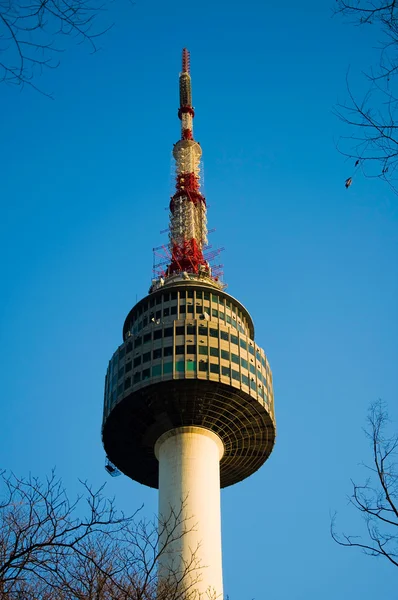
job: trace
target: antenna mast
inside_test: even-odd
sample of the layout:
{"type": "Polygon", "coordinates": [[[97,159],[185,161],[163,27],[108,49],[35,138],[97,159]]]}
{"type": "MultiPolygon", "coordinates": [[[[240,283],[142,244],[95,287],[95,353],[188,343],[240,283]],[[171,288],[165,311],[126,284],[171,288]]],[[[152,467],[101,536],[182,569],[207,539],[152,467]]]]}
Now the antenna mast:
{"type": "Polygon", "coordinates": [[[211,276],[211,270],[208,262],[204,256],[203,252],[207,242],[207,230],[206,201],[200,190],[200,162],[202,151],[199,143],[194,140],[193,133],[193,127],[194,109],[192,105],[192,95],[190,69],[190,56],[188,50],[184,48],[182,54],[182,70],[179,77],[180,105],[178,112],[178,116],[181,121],[181,138],[174,146],[173,151],[176,167],[176,191],[170,200],[169,248],[171,259],[166,272],[166,277],[178,272],[199,273],[211,276]]]}

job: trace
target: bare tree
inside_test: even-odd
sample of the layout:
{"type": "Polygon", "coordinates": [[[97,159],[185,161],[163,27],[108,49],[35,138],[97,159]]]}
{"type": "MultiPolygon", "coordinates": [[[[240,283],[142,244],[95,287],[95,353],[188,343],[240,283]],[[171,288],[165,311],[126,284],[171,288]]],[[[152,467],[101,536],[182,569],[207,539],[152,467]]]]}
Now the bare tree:
{"type": "Polygon", "coordinates": [[[94,53],[97,49],[97,38],[105,32],[107,27],[97,26],[98,17],[105,8],[100,0],[0,0],[0,81],[21,86],[27,84],[37,89],[35,81],[45,68],[56,68],[59,63],[59,56],[63,49],[61,45],[62,38],[71,37],[75,38],[78,43],[86,42],[94,53]]]}
{"type": "Polygon", "coordinates": [[[0,593],[10,598],[15,591],[17,595],[33,582],[35,586],[46,585],[58,575],[63,564],[67,564],[76,555],[91,560],[90,554],[86,550],[86,544],[99,535],[109,536],[117,535],[132,522],[132,517],[126,517],[116,511],[113,501],[104,499],[101,489],[94,491],[84,482],[83,486],[88,507],[88,517],[79,517],[83,498],[81,496],[71,503],[60,481],[56,478],[54,473],[43,483],[36,478],[21,479],[13,475],[7,476],[4,471],[1,475],[2,486],[0,504],[0,593]]]}
{"type": "Polygon", "coordinates": [[[384,404],[380,400],[371,406],[368,417],[368,428],[365,432],[371,444],[373,462],[371,466],[364,465],[372,474],[362,485],[352,482],[353,489],[350,503],[363,515],[366,526],[366,538],[344,534],[337,535],[335,525],[335,516],[332,520],[331,527],[332,538],[339,544],[343,546],[360,548],[368,555],[385,557],[392,565],[398,567],[398,481],[397,462],[398,434],[388,434],[390,420],[384,404]]]}
{"type": "Polygon", "coordinates": [[[353,159],[356,168],[361,169],[365,176],[382,178],[398,193],[397,169],[398,165],[398,51],[398,5],[395,0],[337,0],[336,14],[341,15],[350,23],[360,27],[375,27],[379,41],[376,50],[378,55],[376,65],[368,69],[364,74],[368,84],[368,89],[364,96],[358,97],[352,90],[347,75],[348,101],[344,104],[339,104],[335,110],[337,115],[353,132],[348,136],[342,137],[338,147],[344,155],[353,159]]]}
{"type": "MultiPolygon", "coordinates": [[[[162,522],[137,520],[137,512],[128,517],[116,511],[113,500],[104,499],[102,488],[95,491],[83,482],[84,494],[71,503],[60,481],[53,474],[43,483],[36,478],[20,479],[14,475],[8,476],[3,472],[0,477],[0,542],[0,600],[156,600],[199,600],[204,597],[196,591],[196,583],[200,581],[201,566],[196,555],[196,549],[192,549],[191,555],[179,570],[171,570],[167,577],[158,580],[158,560],[163,553],[172,551],[179,539],[196,526],[193,519],[184,520],[184,501],[178,511],[171,509],[168,518],[162,522]]],[[[209,592],[204,600],[216,600],[216,595],[209,592]]]]}

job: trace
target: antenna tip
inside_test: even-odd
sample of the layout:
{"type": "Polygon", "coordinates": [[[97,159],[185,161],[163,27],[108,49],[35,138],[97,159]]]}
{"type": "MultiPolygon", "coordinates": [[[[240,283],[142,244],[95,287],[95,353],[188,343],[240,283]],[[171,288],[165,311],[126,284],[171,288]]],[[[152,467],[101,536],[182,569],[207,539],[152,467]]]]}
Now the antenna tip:
{"type": "Polygon", "coordinates": [[[185,48],[183,48],[182,55],[182,72],[190,73],[190,55],[189,51],[185,48]]]}

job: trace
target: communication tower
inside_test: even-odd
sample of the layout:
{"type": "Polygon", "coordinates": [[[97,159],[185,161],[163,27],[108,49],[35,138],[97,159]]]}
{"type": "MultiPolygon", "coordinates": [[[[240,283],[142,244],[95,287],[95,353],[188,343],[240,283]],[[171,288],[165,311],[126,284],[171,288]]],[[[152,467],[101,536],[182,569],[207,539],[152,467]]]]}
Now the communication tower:
{"type": "MultiPolygon", "coordinates": [[[[131,309],[124,322],[123,341],[110,360],[106,375],[102,436],[110,473],[120,471],[137,482],[159,489],[159,517],[166,520],[171,509],[183,511],[182,518],[195,522],[159,560],[159,578],[166,577],[171,568],[183,572],[195,549],[197,562],[202,568],[198,578],[195,572],[195,587],[200,595],[212,590],[219,599],[223,594],[221,550],[220,488],[235,484],[255,472],[269,457],[275,441],[275,425],[272,374],[265,352],[255,341],[253,321],[245,307],[225,291],[225,286],[212,268],[206,254],[207,240],[206,201],[200,189],[201,146],[193,137],[194,109],[192,103],[189,52],[183,49],[182,71],[179,75],[181,135],[173,150],[176,167],[176,190],[170,201],[169,241],[166,249],[168,264],[152,281],[148,294],[131,309]]],[[[189,572],[182,583],[188,589],[193,583],[189,572]]]]}

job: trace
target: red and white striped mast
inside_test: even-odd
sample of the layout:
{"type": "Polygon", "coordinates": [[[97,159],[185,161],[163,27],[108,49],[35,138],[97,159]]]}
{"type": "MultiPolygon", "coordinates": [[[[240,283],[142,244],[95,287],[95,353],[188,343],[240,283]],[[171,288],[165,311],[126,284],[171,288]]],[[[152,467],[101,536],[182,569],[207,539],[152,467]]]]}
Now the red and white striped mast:
{"type": "Polygon", "coordinates": [[[188,50],[184,48],[182,54],[182,71],[179,77],[180,103],[178,114],[181,121],[181,139],[174,145],[173,154],[176,164],[176,191],[170,200],[169,248],[171,259],[166,272],[166,277],[178,273],[184,272],[211,276],[211,269],[203,253],[207,240],[206,200],[200,191],[200,163],[202,152],[200,145],[193,137],[193,127],[194,109],[192,105],[192,97],[190,67],[190,56],[188,50]]]}

